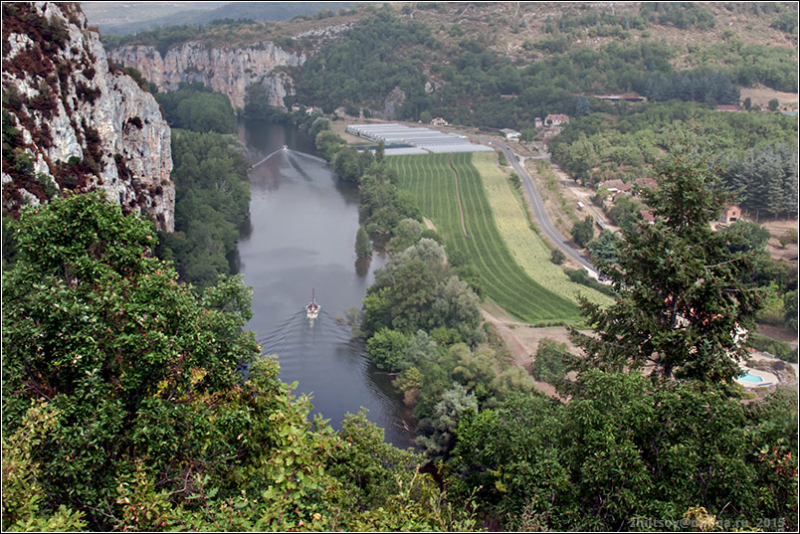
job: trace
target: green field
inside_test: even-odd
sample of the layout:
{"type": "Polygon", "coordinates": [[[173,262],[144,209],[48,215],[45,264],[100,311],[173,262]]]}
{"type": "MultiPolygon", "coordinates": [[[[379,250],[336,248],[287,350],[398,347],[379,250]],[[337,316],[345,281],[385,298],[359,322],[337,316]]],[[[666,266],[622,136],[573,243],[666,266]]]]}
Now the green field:
{"type": "Polygon", "coordinates": [[[561,267],[550,261],[551,249],[538,234],[530,228],[521,196],[514,194],[512,187],[504,172],[497,164],[495,154],[491,153],[477,153],[472,155],[472,162],[480,174],[489,203],[499,232],[515,260],[530,277],[551,291],[578,304],[578,294],[599,305],[606,306],[613,303],[613,299],[593,289],[572,282],[561,267]]]}
{"type": "Polygon", "coordinates": [[[579,309],[574,302],[549,290],[531,278],[516,262],[499,232],[478,171],[472,162],[472,154],[444,154],[440,155],[387,157],[388,164],[398,172],[400,187],[413,193],[422,212],[434,223],[448,248],[460,250],[470,257],[478,270],[488,299],[510,313],[529,323],[562,322],[576,322],[579,318],[579,309]],[[460,193],[469,237],[465,237],[461,225],[461,219],[453,172],[454,168],[458,175],[460,193]]]}

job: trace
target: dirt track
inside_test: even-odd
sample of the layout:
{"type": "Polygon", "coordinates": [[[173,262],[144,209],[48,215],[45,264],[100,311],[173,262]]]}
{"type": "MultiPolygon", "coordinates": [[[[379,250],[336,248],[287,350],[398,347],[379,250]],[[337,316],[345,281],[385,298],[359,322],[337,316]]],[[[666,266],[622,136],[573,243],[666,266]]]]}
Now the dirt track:
{"type": "MultiPolygon", "coordinates": [[[[481,309],[484,319],[494,325],[504,341],[513,359],[514,364],[529,371],[534,360],[539,341],[546,338],[567,344],[571,351],[575,349],[570,342],[565,327],[558,327],[535,328],[525,323],[509,320],[504,320],[497,317],[485,309],[481,309]]],[[[564,400],[552,385],[542,381],[536,380],[536,388],[550,397],[564,400]]]]}

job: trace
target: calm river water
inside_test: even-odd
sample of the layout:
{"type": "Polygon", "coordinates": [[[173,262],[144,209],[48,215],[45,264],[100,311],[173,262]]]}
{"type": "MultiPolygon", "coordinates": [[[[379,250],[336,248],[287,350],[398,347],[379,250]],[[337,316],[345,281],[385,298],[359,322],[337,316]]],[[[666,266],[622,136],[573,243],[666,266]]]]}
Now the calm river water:
{"type": "Polygon", "coordinates": [[[359,202],[357,189],[338,180],[322,160],[315,155],[313,142],[293,127],[249,124],[240,128],[240,136],[247,145],[252,165],[274,154],[251,171],[251,232],[239,241],[239,271],[253,291],[253,318],[245,328],[255,332],[265,354],[278,354],[282,379],[288,383],[298,381],[297,393],[313,394],[314,413],[320,413],[338,430],[346,413],[357,413],[361,407],[367,408],[370,421],[385,429],[386,440],[401,448],[411,446],[411,434],[403,428],[407,414],[399,395],[390,385],[391,378],[376,372],[365,357],[363,342],[350,339],[349,328],[340,325],[334,318],[353,306],[360,308],[375,269],[383,265],[385,258],[375,255],[369,267],[357,269],[354,245],[357,228],[359,202]],[[312,321],[305,317],[305,306],[311,298],[313,288],[321,308],[319,317],[312,321]]]}

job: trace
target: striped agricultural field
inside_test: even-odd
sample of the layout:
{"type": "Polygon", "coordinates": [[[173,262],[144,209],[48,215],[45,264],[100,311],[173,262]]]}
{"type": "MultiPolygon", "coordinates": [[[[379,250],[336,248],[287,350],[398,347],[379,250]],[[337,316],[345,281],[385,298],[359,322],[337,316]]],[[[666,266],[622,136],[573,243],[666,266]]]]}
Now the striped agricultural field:
{"type": "Polygon", "coordinates": [[[551,261],[551,249],[544,241],[542,237],[531,229],[525,212],[526,206],[520,202],[520,197],[515,195],[506,175],[497,164],[495,153],[477,153],[472,155],[472,162],[480,174],[486,195],[490,205],[498,231],[515,260],[528,275],[543,286],[577,304],[579,295],[600,306],[607,306],[613,303],[613,299],[595,290],[571,281],[562,268],[551,261]]]}
{"type": "Polygon", "coordinates": [[[576,322],[579,317],[579,310],[575,303],[549,290],[531,278],[517,263],[499,233],[478,171],[472,163],[472,153],[410,156],[397,156],[387,159],[388,164],[398,172],[399,186],[413,193],[423,214],[434,222],[448,248],[458,249],[470,257],[481,275],[481,281],[488,299],[522,320],[533,323],[555,321],[576,322]],[[464,236],[454,171],[457,176],[466,229],[469,237],[464,236]]]}

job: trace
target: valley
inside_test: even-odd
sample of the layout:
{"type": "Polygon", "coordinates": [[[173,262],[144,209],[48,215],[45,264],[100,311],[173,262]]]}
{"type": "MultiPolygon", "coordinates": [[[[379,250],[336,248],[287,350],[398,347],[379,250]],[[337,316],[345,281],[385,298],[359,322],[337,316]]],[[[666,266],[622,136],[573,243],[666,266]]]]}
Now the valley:
{"type": "Polygon", "coordinates": [[[796,531],[798,524],[798,8],[790,2],[587,2],[194,3],[58,3],[3,3],[3,374],[3,531],[437,531],[598,531],[766,529],[796,531]]]}

